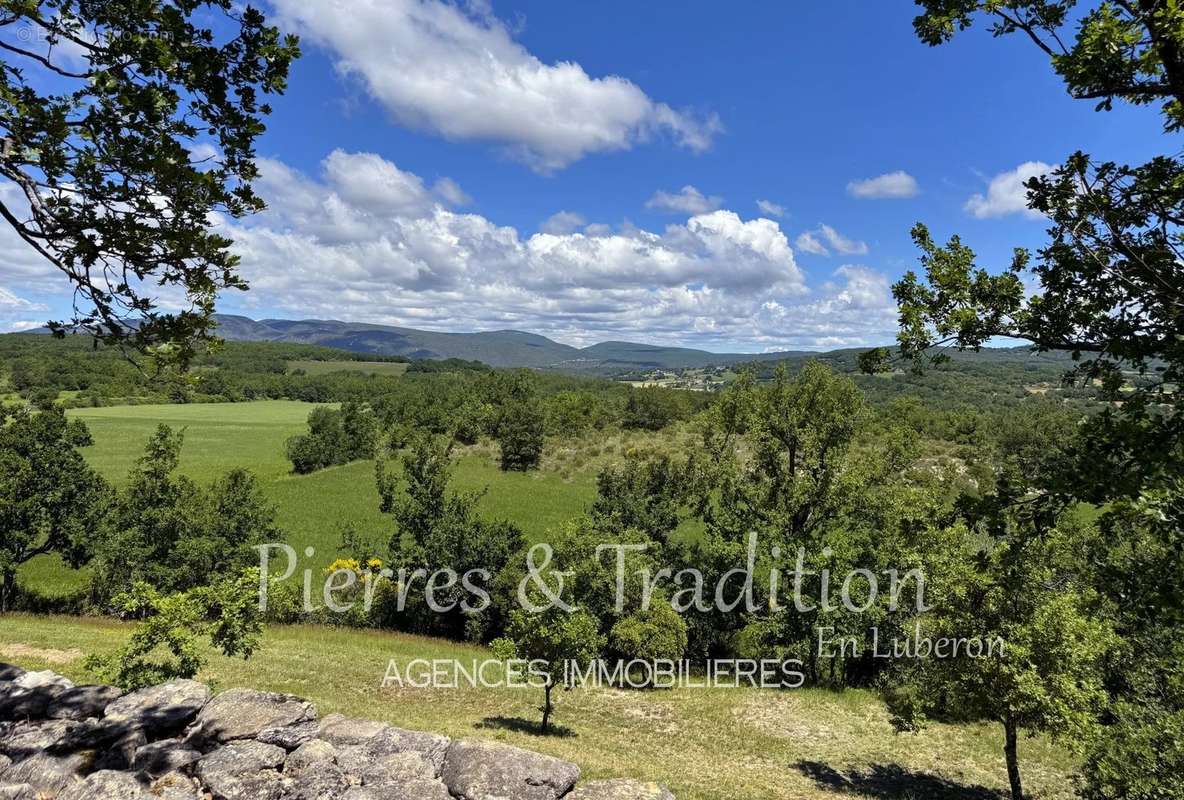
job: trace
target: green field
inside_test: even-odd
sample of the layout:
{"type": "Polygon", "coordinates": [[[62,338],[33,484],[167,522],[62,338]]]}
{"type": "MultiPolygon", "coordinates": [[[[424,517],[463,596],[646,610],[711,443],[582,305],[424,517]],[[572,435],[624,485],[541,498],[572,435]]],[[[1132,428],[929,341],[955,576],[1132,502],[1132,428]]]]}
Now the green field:
{"type": "MultiPolygon", "coordinates": [[[[668,783],[680,798],[707,800],[739,797],[817,800],[833,796],[994,800],[1007,783],[999,729],[991,725],[935,725],[918,735],[894,734],[882,702],[870,691],[684,689],[669,691],[576,690],[559,694],[557,721],[564,735],[542,737],[533,731],[540,699],[533,691],[513,689],[381,689],[380,682],[389,658],[403,665],[414,658],[471,659],[489,657],[487,650],[454,642],[375,631],[306,626],[268,627],[261,650],[247,662],[210,653],[209,665],[199,677],[218,687],[243,686],[295,693],[315,700],[321,711],[383,719],[409,728],[498,739],[573,760],[591,777],[631,776],[668,783]]],[[[388,537],[391,523],[379,513],[371,461],[360,461],[302,476],[292,474],[283,450],[286,439],[303,431],[312,405],[284,400],[233,404],[149,405],[76,409],[69,414],[86,422],[95,440],[84,455],[106,477],[121,484],[158,423],[186,432],[180,470],[203,483],[236,466],[250,467],[277,510],[278,522],[293,546],[317,548],[304,565],[317,571],[337,557],[337,545],[347,523],[372,536],[388,537]]],[[[585,512],[595,494],[595,471],[632,449],[689,447],[690,428],[660,434],[610,433],[585,440],[551,441],[541,471],[503,474],[496,466],[496,448],[486,443],[463,450],[454,469],[457,488],[484,489],[482,512],[514,521],[533,539],[585,512]]],[[[0,659],[35,668],[50,667],[76,679],[93,679],[82,666],[82,655],[115,650],[131,628],[114,620],[12,615],[0,627],[0,659]]],[[[1025,779],[1034,796],[1056,800],[1072,796],[1072,757],[1041,738],[1022,742],[1025,779]]],[[[48,595],[80,586],[86,577],[48,558],[27,565],[21,576],[24,586],[48,595]]]]}
{"type": "MultiPolygon", "coordinates": [[[[569,759],[581,765],[586,777],[628,776],[667,783],[681,800],[730,800],[738,797],[814,800],[839,796],[909,800],[994,800],[1007,785],[999,727],[991,725],[948,726],[936,723],[919,734],[894,734],[882,703],[867,691],[704,689],[626,691],[602,688],[577,689],[557,695],[557,735],[544,737],[533,733],[541,691],[503,688],[380,688],[390,659],[404,669],[411,659],[455,659],[467,664],[490,656],[484,649],[434,639],[373,631],[301,626],[269,627],[260,650],[248,661],[214,655],[199,678],[219,688],[239,686],[297,694],[314,700],[321,714],[338,712],[451,735],[495,739],[569,759]]],[[[93,679],[81,665],[82,653],[106,653],[118,647],[130,627],[114,620],[18,615],[7,616],[0,628],[0,659],[31,668],[51,668],[77,680],[93,679]]],[[[1041,738],[1020,741],[1026,786],[1032,797],[1053,800],[1072,797],[1071,757],[1041,738]]]]}
{"type": "Polygon", "coordinates": [[[308,375],[319,375],[337,372],[358,372],[366,374],[398,376],[404,374],[410,365],[405,362],[385,362],[342,360],[337,361],[315,360],[293,360],[286,363],[290,371],[301,370],[308,375]]]}
{"type": "MultiPolygon", "coordinates": [[[[248,467],[258,476],[265,494],[277,508],[277,523],[298,552],[311,545],[317,552],[306,565],[318,570],[335,559],[343,530],[349,525],[371,537],[389,538],[391,522],[379,512],[373,461],[359,461],[301,476],[292,474],[283,450],[287,439],[306,430],[306,416],[315,405],[290,401],[264,401],[247,403],[117,406],[71,410],[71,417],[86,420],[95,444],[82,450],[92,465],[109,480],[121,484],[159,423],[186,431],[180,470],[203,484],[233,467],[248,467]]],[[[583,513],[595,495],[594,474],[585,470],[567,478],[552,469],[530,473],[502,473],[489,453],[479,450],[461,457],[456,464],[454,485],[461,490],[486,490],[480,504],[484,514],[518,523],[529,538],[537,539],[565,521],[583,513]]],[[[65,568],[57,558],[43,557],[27,564],[21,574],[22,585],[44,594],[56,594],[78,587],[83,576],[65,568]]]]}

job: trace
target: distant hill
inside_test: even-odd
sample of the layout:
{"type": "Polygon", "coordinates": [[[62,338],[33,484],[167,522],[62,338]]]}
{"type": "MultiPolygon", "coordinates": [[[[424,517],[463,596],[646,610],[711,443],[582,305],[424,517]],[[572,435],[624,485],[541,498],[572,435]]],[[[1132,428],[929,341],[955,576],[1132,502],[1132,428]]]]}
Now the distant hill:
{"type": "MultiPolygon", "coordinates": [[[[216,314],[217,334],[230,341],[265,342],[319,346],[373,356],[397,356],[412,360],[434,360],[457,359],[482,362],[492,367],[523,367],[616,376],[655,369],[679,370],[688,368],[751,365],[763,372],[772,368],[761,363],[820,359],[845,372],[855,371],[857,356],[867,348],[850,348],[827,351],[780,351],[761,353],[716,353],[697,349],[608,340],[582,349],[560,343],[541,335],[515,330],[449,333],[383,325],[326,320],[253,319],[238,315],[216,314]]],[[[1029,345],[1012,347],[985,347],[977,352],[947,352],[955,362],[980,365],[999,363],[1069,367],[1072,363],[1068,352],[1035,353],[1029,345]]],[[[49,333],[47,328],[38,328],[23,335],[49,333]]]]}
{"type": "Polygon", "coordinates": [[[624,342],[604,342],[585,348],[578,348],[556,342],[544,336],[512,330],[465,333],[445,333],[382,325],[324,320],[293,320],[267,319],[258,321],[235,315],[217,315],[219,335],[229,340],[248,341],[273,341],[322,345],[362,353],[405,356],[414,359],[436,359],[457,358],[481,361],[492,366],[594,371],[660,368],[673,369],[710,366],[723,366],[743,362],[774,360],[803,355],[805,351],[785,351],[773,353],[713,353],[702,350],[624,342]]]}

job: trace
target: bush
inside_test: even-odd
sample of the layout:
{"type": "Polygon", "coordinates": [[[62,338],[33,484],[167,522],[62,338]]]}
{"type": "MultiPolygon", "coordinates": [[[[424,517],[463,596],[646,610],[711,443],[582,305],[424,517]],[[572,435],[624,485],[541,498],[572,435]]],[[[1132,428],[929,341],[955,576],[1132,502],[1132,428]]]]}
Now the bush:
{"type": "Polygon", "coordinates": [[[570,390],[558,392],[544,401],[545,430],[549,435],[560,436],[579,436],[591,430],[600,430],[608,424],[611,418],[610,410],[599,396],[591,392],[570,390]]]}
{"type": "Polygon", "coordinates": [[[307,474],[322,468],[328,464],[324,452],[324,443],[319,439],[311,435],[299,435],[289,439],[286,446],[287,450],[287,456],[293,466],[293,471],[299,474],[307,474]]]}
{"type": "Polygon", "coordinates": [[[58,396],[58,390],[50,388],[36,388],[27,392],[25,396],[29,403],[35,408],[42,410],[53,409],[58,396]]]}
{"type": "Polygon", "coordinates": [[[299,581],[290,579],[285,581],[273,579],[268,583],[267,594],[267,609],[261,613],[263,621],[270,624],[287,624],[304,623],[314,621],[304,611],[304,604],[302,586],[299,581]]]}
{"type": "Polygon", "coordinates": [[[489,406],[474,399],[470,399],[460,406],[455,414],[453,426],[453,436],[459,442],[466,445],[476,444],[482,435],[489,429],[492,410],[489,406]]]}
{"type": "Polygon", "coordinates": [[[292,437],[287,443],[287,455],[296,473],[305,474],[329,466],[347,463],[351,460],[373,458],[378,436],[377,418],[369,408],[354,402],[346,402],[340,410],[323,407],[314,409],[308,417],[309,434],[292,437]]]}
{"type": "Polygon", "coordinates": [[[121,616],[142,620],[123,647],[108,656],[91,655],[85,660],[86,667],[108,682],[130,691],[180,678],[192,678],[205,663],[203,639],[207,639],[225,655],[249,658],[257,646],[262,632],[260,615],[257,606],[258,572],[247,570],[237,577],[171,595],[163,595],[144,582],[135,582],[129,591],[116,596],[113,603],[121,616]]]}
{"type": "Polygon", "coordinates": [[[131,472],[127,486],[117,495],[102,534],[95,537],[95,558],[92,588],[98,602],[120,589],[141,581],[161,592],[184,591],[258,563],[254,545],[284,539],[274,523],[274,508],[265,500],[254,476],[244,469],[233,469],[204,488],[185,476],[176,474],[183,437],[162,424],[150,439],[146,451],[131,472]]]}
{"type": "Polygon", "coordinates": [[[1184,712],[1120,703],[1114,709],[1114,721],[1093,743],[1082,770],[1084,780],[1080,795],[1087,800],[1159,800],[1163,798],[1184,796],[1184,712]]]}
{"type": "Polygon", "coordinates": [[[500,465],[502,470],[525,471],[536,468],[540,462],[544,444],[543,426],[544,422],[538,403],[527,402],[519,405],[512,405],[503,410],[498,428],[497,437],[500,448],[500,465]]]}
{"type": "Polygon", "coordinates": [[[667,602],[656,598],[647,610],[637,612],[618,621],[611,630],[609,636],[609,648],[621,659],[628,661],[637,659],[650,662],[662,660],[675,661],[684,657],[688,642],[688,628],[681,616],[667,602]]]}
{"type": "Polygon", "coordinates": [[[650,460],[630,455],[623,464],[607,467],[597,477],[598,495],[591,508],[590,513],[597,526],[609,532],[616,532],[630,528],[642,531],[649,539],[664,543],[680,522],[679,508],[686,499],[687,480],[666,456],[650,460]]]}
{"type": "Polygon", "coordinates": [[[623,427],[630,429],[640,429],[654,431],[661,430],[671,423],[686,416],[686,412],[679,400],[679,395],[672,391],[656,387],[630,390],[625,406],[622,422],[623,427]]]}

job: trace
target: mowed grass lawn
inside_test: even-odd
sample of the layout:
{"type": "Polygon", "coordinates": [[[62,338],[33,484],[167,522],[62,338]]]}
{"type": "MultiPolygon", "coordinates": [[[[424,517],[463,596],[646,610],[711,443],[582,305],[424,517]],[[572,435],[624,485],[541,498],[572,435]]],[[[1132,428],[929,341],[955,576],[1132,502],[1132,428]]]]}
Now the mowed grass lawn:
{"type": "MultiPolygon", "coordinates": [[[[385,540],[391,533],[391,521],[379,512],[373,461],[359,461],[301,476],[293,474],[284,452],[286,439],[306,431],[306,421],[313,404],[290,401],[263,401],[246,403],[119,406],[70,410],[70,417],[85,420],[95,444],[83,450],[85,457],[104,477],[122,485],[153,431],[162,423],[185,432],[179,471],[204,484],[234,467],[247,467],[258,477],[264,493],[277,509],[277,524],[302,556],[305,547],[315,547],[315,555],[300,566],[318,570],[335,560],[342,533],[351,524],[358,532],[385,540]]],[[[454,472],[454,487],[465,490],[486,490],[481,502],[482,514],[516,522],[531,539],[538,539],[562,523],[584,512],[595,496],[594,477],[586,473],[566,480],[554,472],[503,473],[489,457],[469,455],[458,460],[454,472]]],[[[23,586],[52,596],[78,587],[85,576],[65,568],[57,557],[43,557],[30,562],[20,573],[23,586]]]]}
{"type": "MultiPolygon", "coordinates": [[[[772,798],[780,800],[821,800],[838,797],[890,798],[902,800],[1001,800],[1007,784],[998,725],[954,726],[935,724],[918,734],[894,734],[883,704],[869,691],[719,689],[636,691],[590,688],[557,693],[556,722],[563,734],[544,737],[535,733],[541,690],[501,688],[380,688],[390,659],[404,670],[412,659],[456,659],[465,664],[491,656],[484,649],[434,639],[373,631],[297,626],[268,627],[260,650],[248,661],[213,655],[199,678],[221,689],[240,686],[297,694],[315,701],[322,715],[333,712],[389,722],[407,728],[499,740],[575,761],[587,777],[633,777],[667,783],[681,800],[772,798]]],[[[108,619],[12,615],[0,621],[0,659],[36,669],[51,668],[78,681],[95,680],[82,666],[82,653],[106,653],[118,647],[131,627],[108,619]]],[[[1057,800],[1072,798],[1071,757],[1042,739],[1023,739],[1019,746],[1025,786],[1034,798],[1057,800]]]]}

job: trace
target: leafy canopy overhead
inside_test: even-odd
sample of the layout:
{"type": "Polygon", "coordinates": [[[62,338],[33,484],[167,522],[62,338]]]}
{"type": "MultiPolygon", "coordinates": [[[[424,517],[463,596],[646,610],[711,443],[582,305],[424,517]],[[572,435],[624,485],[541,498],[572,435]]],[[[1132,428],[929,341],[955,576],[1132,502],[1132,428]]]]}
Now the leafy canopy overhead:
{"type": "MultiPolygon", "coordinates": [[[[1124,400],[1120,412],[1100,415],[1090,428],[1095,452],[1102,451],[1106,465],[1096,476],[1112,488],[1101,486],[1092,499],[1102,501],[1109,492],[1130,496],[1149,481],[1161,484],[1184,435],[1180,414],[1162,412],[1179,407],[1180,393],[1174,390],[1184,378],[1184,237],[1184,165],[1174,141],[1166,154],[1134,166],[1098,160],[1078,151],[1050,174],[1028,180],[1028,206],[1049,219],[1049,243],[1034,254],[1018,248],[1010,264],[996,273],[979,266],[974,252],[955,235],[942,247],[922,224],[913,229],[924,275],[910,271],[892,289],[900,307],[900,355],[920,366],[943,346],[977,349],[996,336],[1030,341],[1037,349],[1069,352],[1078,364],[1070,377],[1096,381],[1111,398],[1124,400]],[[1131,477],[1115,483],[1114,475],[1131,477]]],[[[996,36],[1023,33],[1047,55],[1071,96],[1098,101],[1099,110],[1110,110],[1115,100],[1137,104],[1160,103],[1165,129],[1172,134],[1184,127],[1184,10],[1176,2],[1107,2],[1086,9],[1071,1],[1017,0],[917,0],[924,11],[913,23],[922,41],[940,45],[984,15],[996,36]]],[[[864,369],[882,368],[890,353],[881,347],[863,358],[864,369]]]]}
{"type": "Polygon", "coordinates": [[[212,219],[217,213],[238,217],[263,209],[250,184],[257,175],[254,146],[270,108],[260,96],[284,91],[289,65],[299,53],[296,39],[268,26],[260,11],[226,0],[155,0],[133,3],[92,2],[88,0],[4,0],[0,7],[0,134],[5,139],[0,165],[0,214],[23,241],[64,274],[75,290],[74,319],[50,323],[56,333],[76,327],[104,341],[146,350],[165,344],[162,353],[187,361],[197,341],[210,336],[215,298],[223,288],[245,289],[228,239],[215,232],[212,219]]]}
{"type": "Polygon", "coordinates": [[[1160,103],[1168,132],[1184,127],[1184,52],[1180,51],[1184,9],[1174,2],[1155,0],[1117,0],[1082,9],[1076,0],[916,0],[925,11],[914,19],[915,32],[924,43],[934,46],[948,42],[957,32],[969,28],[978,14],[987,16],[994,36],[1022,33],[1050,58],[1053,67],[1075,99],[1097,100],[1099,110],[1110,110],[1115,99],[1141,105],[1160,103]]]}

